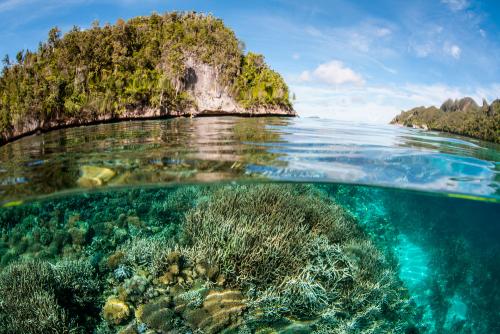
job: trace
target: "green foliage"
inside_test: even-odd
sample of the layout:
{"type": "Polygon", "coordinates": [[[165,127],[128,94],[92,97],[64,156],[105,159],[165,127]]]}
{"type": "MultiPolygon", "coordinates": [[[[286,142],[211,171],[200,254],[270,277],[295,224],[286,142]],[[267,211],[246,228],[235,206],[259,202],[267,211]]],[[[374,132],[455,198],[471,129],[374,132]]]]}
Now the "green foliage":
{"type": "Polygon", "coordinates": [[[59,121],[72,117],[84,120],[92,120],[102,115],[117,116],[128,110],[151,107],[169,111],[187,108],[193,103],[186,91],[187,60],[191,59],[211,65],[217,70],[219,83],[224,87],[230,88],[234,86],[234,93],[243,106],[274,105],[290,107],[287,87],[280,76],[266,67],[262,57],[253,54],[243,55],[242,44],[221,20],[209,15],[173,12],[162,15],[154,14],[148,17],[137,17],[128,21],[118,20],[117,24],[100,27],[96,22],[91,29],[83,31],[76,27],[63,36],[56,27],[49,32],[48,40],[40,45],[37,52],[20,52],[16,58],[17,63],[12,63],[8,56],[4,60],[5,67],[0,78],[0,132],[6,137],[15,130],[20,133],[27,123],[40,127],[49,122],[59,121]]]}
{"type": "Polygon", "coordinates": [[[276,72],[268,68],[262,55],[252,53],[248,53],[246,56],[242,57],[242,69],[234,84],[233,88],[236,93],[237,100],[246,108],[251,108],[251,107],[276,105],[290,109],[291,105],[289,98],[289,91],[281,76],[276,72]]]}
{"type": "Polygon", "coordinates": [[[500,143],[500,101],[496,100],[490,106],[486,105],[481,108],[470,98],[465,98],[458,100],[447,100],[440,108],[432,107],[427,108],[421,107],[402,112],[390,122],[394,124],[401,124],[409,127],[414,126],[452,133],[493,142],[500,143]]]}

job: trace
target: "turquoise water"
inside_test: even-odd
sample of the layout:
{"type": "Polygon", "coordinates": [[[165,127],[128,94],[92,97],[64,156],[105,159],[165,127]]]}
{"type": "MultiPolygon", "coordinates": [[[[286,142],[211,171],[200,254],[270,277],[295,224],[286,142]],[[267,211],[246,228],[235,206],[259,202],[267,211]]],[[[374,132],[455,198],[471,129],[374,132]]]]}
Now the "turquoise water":
{"type": "Polygon", "coordinates": [[[0,333],[493,333],[500,332],[500,243],[499,146],[461,137],[398,127],[355,124],[314,119],[249,118],[204,118],[118,123],[62,130],[25,138],[0,148],[0,295],[0,333]]]}

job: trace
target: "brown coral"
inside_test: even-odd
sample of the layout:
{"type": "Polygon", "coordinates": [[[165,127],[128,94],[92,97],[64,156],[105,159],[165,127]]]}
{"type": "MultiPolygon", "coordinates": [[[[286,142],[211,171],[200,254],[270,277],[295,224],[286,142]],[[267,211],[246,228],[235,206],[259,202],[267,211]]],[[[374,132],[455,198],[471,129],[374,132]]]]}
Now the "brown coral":
{"type": "Polygon", "coordinates": [[[103,316],[108,322],[116,324],[120,324],[121,323],[128,318],[130,314],[130,310],[127,304],[115,297],[109,297],[104,306],[103,311],[103,316]]]}
{"type": "Polygon", "coordinates": [[[173,333],[175,329],[175,312],[170,308],[171,304],[171,301],[169,297],[164,297],[159,299],[140,306],[138,308],[136,312],[136,317],[142,322],[146,324],[148,328],[156,330],[162,333],[173,333]]]}
{"type": "Polygon", "coordinates": [[[187,311],[185,317],[187,321],[193,329],[199,329],[206,333],[217,333],[223,329],[234,328],[241,324],[242,317],[241,316],[246,307],[245,301],[240,290],[224,290],[222,291],[210,290],[204,300],[202,307],[192,310],[187,311]]]}

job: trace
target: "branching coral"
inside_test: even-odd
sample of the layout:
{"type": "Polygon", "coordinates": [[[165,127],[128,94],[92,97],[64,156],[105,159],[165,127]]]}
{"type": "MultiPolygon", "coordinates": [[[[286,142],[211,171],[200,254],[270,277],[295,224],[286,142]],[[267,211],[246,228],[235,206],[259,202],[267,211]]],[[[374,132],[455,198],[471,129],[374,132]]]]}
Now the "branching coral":
{"type": "MultiPolygon", "coordinates": [[[[0,319],[5,333],[20,331],[36,333],[37,328],[27,326],[43,316],[41,328],[81,331],[136,333],[139,328],[167,332],[172,328],[216,333],[230,328],[244,333],[261,332],[363,333],[402,332],[411,327],[412,311],[401,283],[397,279],[392,262],[374,244],[349,214],[315,187],[303,185],[262,184],[256,185],[208,187],[195,192],[192,187],[185,190],[132,191],[125,197],[124,193],[95,195],[86,205],[94,205],[101,215],[65,211],[47,219],[67,228],[85,220],[104,245],[100,245],[95,237],[67,260],[50,264],[39,262],[16,263],[5,269],[0,276],[0,319]],[[29,305],[41,305],[43,299],[51,306],[40,309],[41,315],[25,313],[29,305]],[[127,236],[108,244],[106,238],[119,230],[127,236]],[[102,316],[105,321],[96,329],[96,323],[102,316]],[[161,216],[165,216],[165,226],[158,223],[161,216]],[[121,207],[122,200],[133,208],[121,207]],[[19,291],[13,291],[13,284],[19,285],[19,291]],[[100,277],[96,277],[95,268],[99,268],[100,277]],[[106,287],[103,293],[99,280],[106,287]],[[129,197],[141,197],[133,202],[129,197]],[[119,207],[113,215],[111,208],[119,207]],[[45,324],[48,318],[55,322],[45,324]]],[[[42,228],[52,229],[50,224],[35,224],[33,216],[29,221],[32,238],[41,241],[42,228]]],[[[57,237],[50,235],[43,238],[43,244],[51,245],[57,237]]],[[[23,233],[13,233],[9,242],[23,240],[23,233]]],[[[67,199],[64,205],[76,209],[67,199]]]]}
{"type": "Polygon", "coordinates": [[[52,287],[53,277],[53,271],[48,263],[34,261],[22,263],[13,264],[4,269],[0,275],[0,316],[3,320],[0,326],[0,333],[65,333],[69,330],[67,322],[67,314],[58,304],[52,287]]]}
{"type": "Polygon", "coordinates": [[[88,315],[94,315],[95,309],[99,302],[100,287],[92,268],[82,261],[69,261],[53,266],[47,262],[35,261],[13,263],[0,273],[0,317],[3,321],[0,325],[0,333],[68,333],[70,330],[74,332],[85,332],[85,326],[80,327],[79,323],[88,315]]]}
{"type": "Polygon", "coordinates": [[[184,229],[187,253],[193,261],[206,260],[211,266],[216,265],[232,286],[246,288],[253,297],[249,302],[252,306],[247,315],[247,322],[256,328],[265,323],[283,321],[288,317],[311,319],[319,326],[337,330],[341,322],[352,330],[364,331],[369,328],[405,328],[406,321],[411,315],[404,290],[390,264],[368,239],[350,216],[334,203],[325,198],[312,187],[300,185],[253,185],[251,186],[225,187],[215,191],[210,199],[200,204],[187,214],[184,229]]]}
{"type": "Polygon", "coordinates": [[[222,273],[236,282],[257,283],[264,286],[280,282],[283,277],[299,273],[308,257],[307,246],[317,234],[322,234],[334,243],[347,240],[360,233],[350,217],[334,204],[315,196],[311,188],[304,186],[274,185],[259,185],[219,189],[214,192],[210,200],[200,204],[188,213],[184,227],[185,239],[189,247],[187,251],[192,259],[207,261],[211,264],[219,265],[222,273]]]}

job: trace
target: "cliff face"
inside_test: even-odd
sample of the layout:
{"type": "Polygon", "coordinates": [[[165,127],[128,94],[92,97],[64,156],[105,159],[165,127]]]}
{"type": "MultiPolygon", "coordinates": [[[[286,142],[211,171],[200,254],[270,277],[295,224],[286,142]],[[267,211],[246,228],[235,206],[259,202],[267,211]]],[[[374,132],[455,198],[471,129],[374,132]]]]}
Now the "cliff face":
{"type": "Polygon", "coordinates": [[[410,127],[442,131],[466,136],[493,142],[500,143],[500,100],[495,100],[489,106],[485,100],[481,108],[470,96],[465,98],[456,100],[448,100],[442,104],[441,108],[433,107],[418,107],[407,111],[403,111],[392,120],[390,124],[396,124],[410,127]]]}
{"type": "Polygon", "coordinates": [[[252,116],[271,115],[296,116],[289,100],[288,88],[279,74],[268,68],[262,56],[243,52],[241,45],[232,32],[217,19],[210,16],[189,13],[185,14],[167,13],[162,16],[138,17],[127,22],[119,21],[115,26],[95,27],[85,31],[74,29],[61,38],[57,30],[51,30],[48,41],[42,44],[36,53],[28,52],[18,54],[17,63],[8,63],[0,78],[0,144],[27,134],[63,127],[122,120],[167,117],[213,115],[237,115],[252,116]]]}

